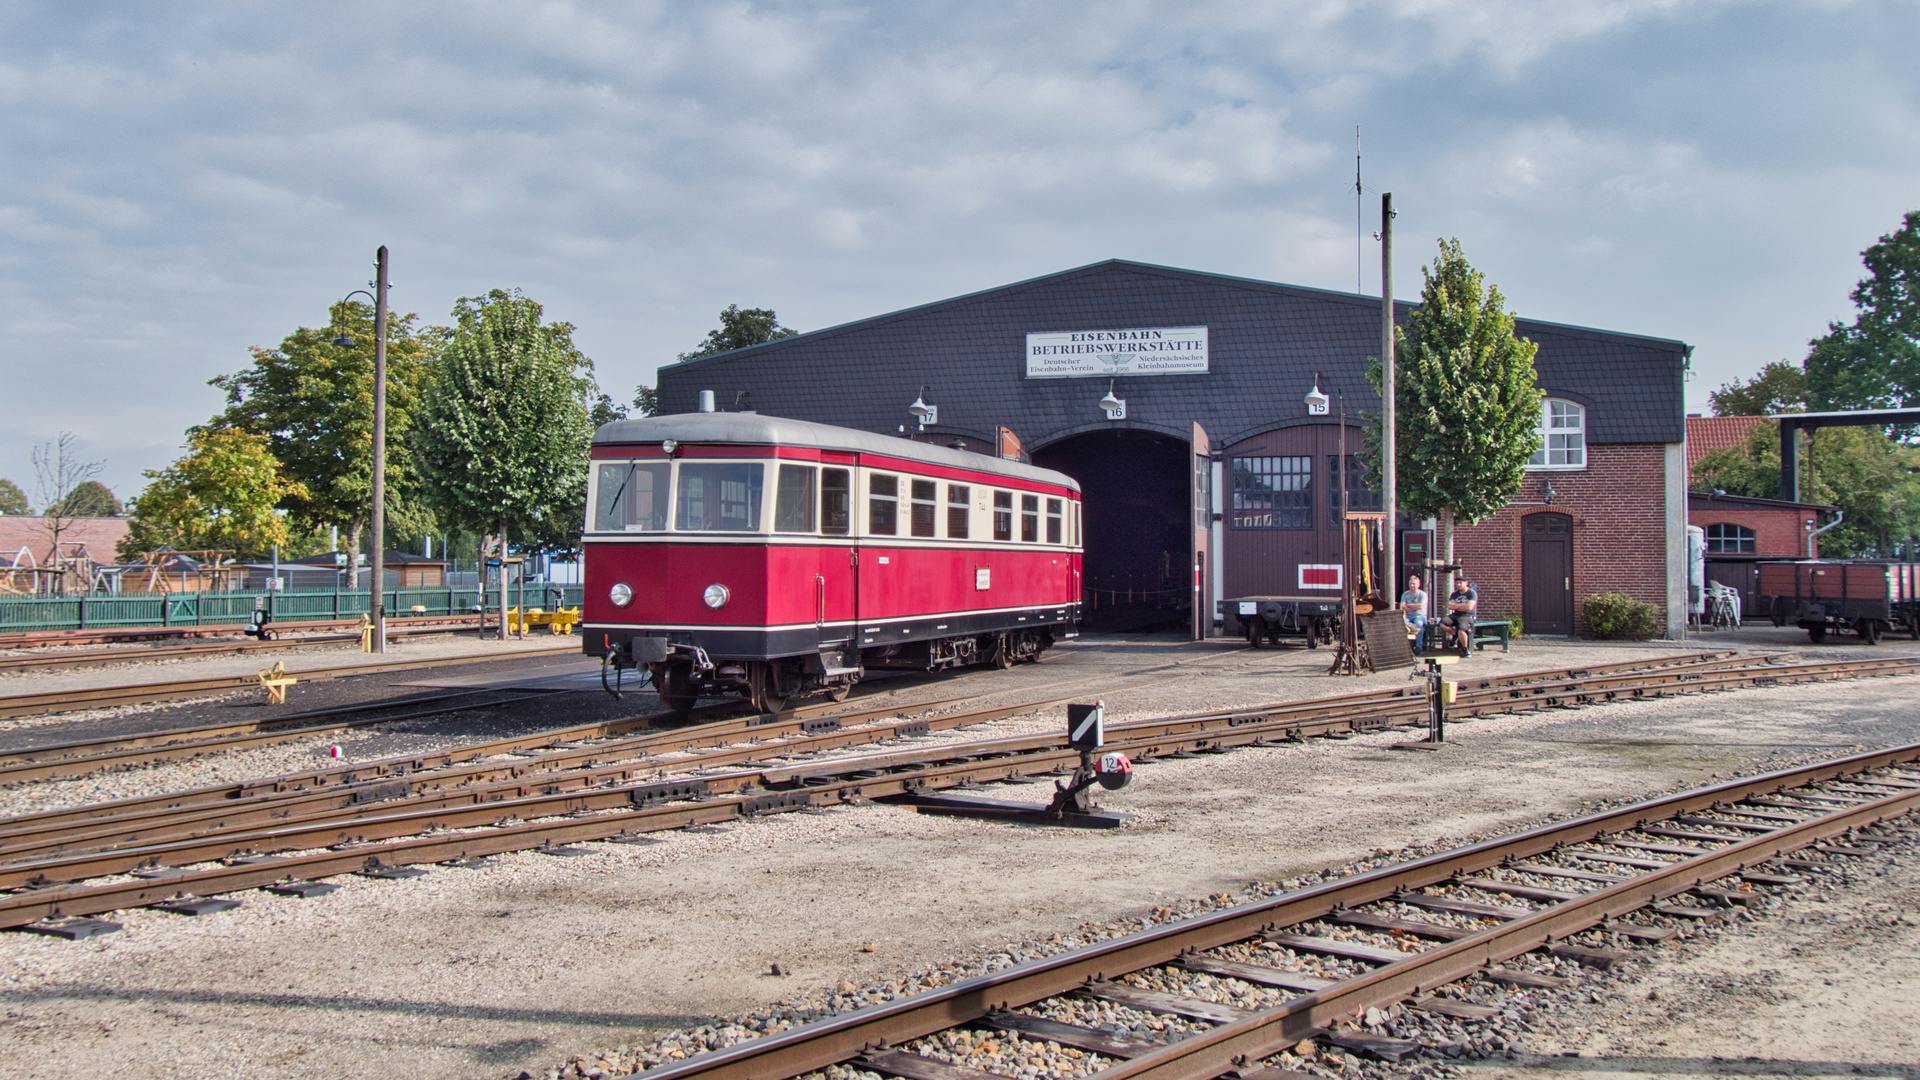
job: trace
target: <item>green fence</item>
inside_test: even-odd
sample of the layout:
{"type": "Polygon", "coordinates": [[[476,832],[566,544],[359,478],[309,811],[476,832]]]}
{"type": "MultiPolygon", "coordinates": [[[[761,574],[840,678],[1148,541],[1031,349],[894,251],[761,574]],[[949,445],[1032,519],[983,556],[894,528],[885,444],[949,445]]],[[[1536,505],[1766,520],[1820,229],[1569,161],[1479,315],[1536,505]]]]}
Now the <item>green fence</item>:
{"type": "MultiPolygon", "coordinates": [[[[229,625],[247,622],[259,592],[187,593],[146,596],[16,597],[0,598],[0,634],[39,631],[174,626],[229,625]]],[[[356,618],[370,610],[366,591],[326,591],[269,593],[275,623],[356,618]]],[[[469,614],[476,604],[473,587],[388,589],[385,594],[389,616],[469,614]]],[[[528,583],[524,592],[527,608],[577,607],[581,604],[582,586],[528,583]]],[[[508,603],[517,607],[521,594],[518,585],[510,585],[508,603]]],[[[497,585],[486,596],[491,611],[497,603],[497,585]]]]}

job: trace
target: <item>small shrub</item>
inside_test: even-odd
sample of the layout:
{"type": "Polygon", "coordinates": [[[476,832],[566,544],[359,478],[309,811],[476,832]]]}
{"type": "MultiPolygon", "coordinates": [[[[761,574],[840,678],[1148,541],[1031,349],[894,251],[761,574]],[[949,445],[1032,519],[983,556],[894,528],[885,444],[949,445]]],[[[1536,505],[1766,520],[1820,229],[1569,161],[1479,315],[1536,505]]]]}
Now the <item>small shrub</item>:
{"type": "Polygon", "coordinates": [[[1588,595],[1582,605],[1588,629],[1595,637],[1605,639],[1646,639],[1654,636],[1659,630],[1658,610],[1654,605],[1636,600],[1618,592],[1603,592],[1588,595]]]}

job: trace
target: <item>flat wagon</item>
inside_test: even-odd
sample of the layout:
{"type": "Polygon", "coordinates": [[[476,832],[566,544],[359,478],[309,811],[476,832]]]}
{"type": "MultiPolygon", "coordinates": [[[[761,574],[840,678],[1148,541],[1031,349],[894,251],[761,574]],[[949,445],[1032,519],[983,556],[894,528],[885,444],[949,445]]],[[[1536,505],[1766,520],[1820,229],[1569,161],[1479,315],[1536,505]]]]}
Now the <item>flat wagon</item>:
{"type": "Polygon", "coordinates": [[[1901,629],[1920,640],[1920,566],[1908,562],[1864,560],[1795,560],[1758,563],[1758,589],[1775,626],[1795,625],[1807,631],[1812,643],[1822,643],[1829,633],[1847,631],[1874,645],[1890,630],[1901,629]]]}

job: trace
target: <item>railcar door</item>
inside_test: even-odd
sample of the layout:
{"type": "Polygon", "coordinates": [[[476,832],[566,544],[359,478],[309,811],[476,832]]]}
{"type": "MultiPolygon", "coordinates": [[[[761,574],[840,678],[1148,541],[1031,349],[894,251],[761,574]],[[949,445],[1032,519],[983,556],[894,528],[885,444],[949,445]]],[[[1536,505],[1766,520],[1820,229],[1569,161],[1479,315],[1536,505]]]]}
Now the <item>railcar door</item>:
{"type": "Polygon", "coordinates": [[[1213,621],[1208,598],[1211,594],[1208,578],[1210,559],[1212,461],[1210,439],[1200,424],[1194,421],[1191,425],[1191,445],[1190,512],[1192,537],[1190,565],[1192,595],[1191,627],[1193,640],[1203,640],[1208,636],[1213,621]]]}
{"type": "Polygon", "coordinates": [[[819,549],[819,563],[815,581],[815,616],[822,644],[845,642],[853,638],[858,596],[858,550],[852,532],[852,469],[843,465],[825,464],[821,471],[821,530],[824,542],[819,549]]]}

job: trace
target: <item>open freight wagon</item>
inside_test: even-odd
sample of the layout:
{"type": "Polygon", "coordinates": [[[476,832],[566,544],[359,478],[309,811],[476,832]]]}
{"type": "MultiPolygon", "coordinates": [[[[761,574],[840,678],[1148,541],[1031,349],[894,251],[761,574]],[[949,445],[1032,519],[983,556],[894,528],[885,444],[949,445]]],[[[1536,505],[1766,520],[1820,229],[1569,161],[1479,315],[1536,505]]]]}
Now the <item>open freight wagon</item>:
{"type": "Polygon", "coordinates": [[[1758,589],[1776,626],[1795,625],[1807,631],[1812,643],[1822,643],[1829,632],[1848,631],[1857,634],[1868,644],[1876,644],[1886,632],[1898,628],[1920,640],[1920,564],[1891,561],[1857,560],[1802,560],[1759,563],[1758,589]]]}

